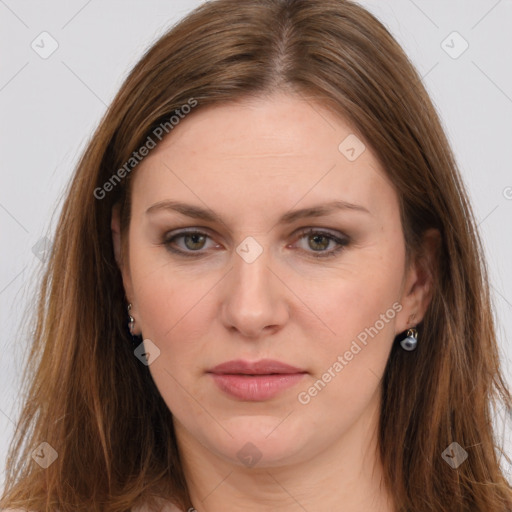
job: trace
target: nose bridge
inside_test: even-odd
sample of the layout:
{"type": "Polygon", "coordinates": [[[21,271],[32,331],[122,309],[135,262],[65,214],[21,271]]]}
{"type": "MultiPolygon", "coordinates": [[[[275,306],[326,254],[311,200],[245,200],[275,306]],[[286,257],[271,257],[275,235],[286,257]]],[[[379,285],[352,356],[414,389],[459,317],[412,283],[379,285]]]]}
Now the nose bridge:
{"type": "Polygon", "coordinates": [[[254,311],[261,309],[263,305],[261,302],[269,299],[271,285],[270,281],[272,273],[268,269],[270,262],[270,253],[267,247],[263,248],[263,242],[260,236],[260,242],[250,235],[244,239],[236,248],[236,254],[233,261],[232,292],[237,296],[239,300],[251,305],[254,311]],[[260,304],[260,307],[254,307],[260,304]]]}
{"type": "Polygon", "coordinates": [[[249,239],[239,244],[236,250],[237,256],[234,257],[234,271],[236,276],[236,280],[253,290],[251,291],[256,291],[265,285],[265,281],[268,280],[269,253],[268,248],[265,250],[262,245],[250,236],[249,239]]]}
{"type": "Polygon", "coordinates": [[[236,248],[236,252],[233,256],[233,266],[228,279],[228,289],[224,297],[223,312],[223,319],[227,327],[235,328],[246,336],[257,336],[265,327],[281,324],[285,319],[282,312],[287,312],[283,300],[275,286],[280,286],[275,282],[276,278],[269,268],[272,264],[270,251],[261,243],[253,237],[247,237],[236,248]]]}

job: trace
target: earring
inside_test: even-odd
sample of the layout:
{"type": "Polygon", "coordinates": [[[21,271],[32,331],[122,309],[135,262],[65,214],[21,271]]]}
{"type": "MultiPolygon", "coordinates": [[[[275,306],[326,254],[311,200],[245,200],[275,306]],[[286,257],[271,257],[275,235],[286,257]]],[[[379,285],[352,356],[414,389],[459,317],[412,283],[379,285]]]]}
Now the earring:
{"type": "Polygon", "coordinates": [[[410,328],[407,332],[407,337],[404,338],[400,343],[402,348],[407,351],[412,351],[416,349],[418,343],[417,336],[418,334],[416,329],[414,328],[410,328]]]}
{"type": "Polygon", "coordinates": [[[127,306],[127,310],[129,318],[129,322],[128,325],[130,333],[133,337],[133,329],[135,321],[133,317],[132,317],[130,313],[132,306],[132,305],[130,302],[127,306]]]}

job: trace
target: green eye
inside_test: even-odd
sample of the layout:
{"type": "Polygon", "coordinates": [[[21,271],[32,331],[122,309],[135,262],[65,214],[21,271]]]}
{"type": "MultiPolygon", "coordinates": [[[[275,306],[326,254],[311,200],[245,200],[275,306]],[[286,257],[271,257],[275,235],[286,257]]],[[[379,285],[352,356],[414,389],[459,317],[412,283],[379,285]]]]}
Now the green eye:
{"type": "MultiPolygon", "coordinates": [[[[313,228],[308,228],[299,233],[298,240],[307,239],[308,247],[312,250],[302,249],[300,250],[316,258],[324,258],[333,257],[349,244],[350,240],[347,236],[343,235],[343,238],[338,237],[329,232],[324,231],[313,228]],[[330,250],[326,250],[330,244],[335,244],[334,248],[330,250]]],[[[207,234],[198,230],[180,231],[179,232],[163,240],[163,243],[169,251],[180,256],[189,257],[198,257],[206,255],[205,247],[207,240],[212,238],[207,234]],[[184,244],[177,244],[177,240],[182,240],[184,244]]]]}
{"type": "Polygon", "coordinates": [[[331,233],[312,228],[308,228],[300,233],[299,239],[307,237],[308,246],[313,249],[312,256],[316,258],[324,258],[333,257],[339,253],[344,247],[348,245],[349,241],[349,237],[339,238],[331,233]],[[328,247],[330,243],[334,243],[335,245],[334,249],[328,251],[324,250],[328,247]]]}

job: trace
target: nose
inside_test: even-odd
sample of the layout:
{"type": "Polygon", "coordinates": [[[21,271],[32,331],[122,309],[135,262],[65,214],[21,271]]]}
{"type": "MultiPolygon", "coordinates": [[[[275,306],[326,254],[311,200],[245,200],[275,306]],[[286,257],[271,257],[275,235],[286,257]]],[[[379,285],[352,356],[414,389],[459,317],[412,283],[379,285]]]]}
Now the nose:
{"type": "Polygon", "coordinates": [[[246,260],[238,254],[234,252],[233,261],[233,267],[224,280],[224,291],[221,309],[221,319],[226,328],[231,331],[236,331],[243,337],[255,339],[277,331],[284,326],[288,319],[289,311],[287,300],[287,288],[277,274],[271,268],[271,262],[267,252],[263,251],[254,261],[246,260]]]}

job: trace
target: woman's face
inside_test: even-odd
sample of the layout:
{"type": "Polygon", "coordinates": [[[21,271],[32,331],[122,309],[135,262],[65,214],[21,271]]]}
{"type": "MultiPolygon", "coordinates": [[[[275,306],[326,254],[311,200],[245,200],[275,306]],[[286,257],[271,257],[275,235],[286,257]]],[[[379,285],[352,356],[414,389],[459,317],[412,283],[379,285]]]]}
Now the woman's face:
{"type": "MultiPolygon", "coordinates": [[[[305,461],[350,439],[368,435],[378,416],[380,382],[395,335],[420,322],[424,311],[416,268],[405,269],[405,249],[397,195],[369,147],[364,147],[350,126],[315,103],[281,93],[268,98],[208,107],[190,114],[138,166],[134,178],[128,254],[122,275],[138,333],[142,332],[149,355],[151,375],[173,415],[178,440],[184,450],[201,451],[238,465],[274,466],[305,461]],[[240,360],[250,363],[271,359],[296,368],[292,371],[264,363],[258,368],[229,368],[212,373],[218,364],[240,360]]],[[[118,219],[114,214],[113,225],[117,255],[119,250],[118,219]]]]}

